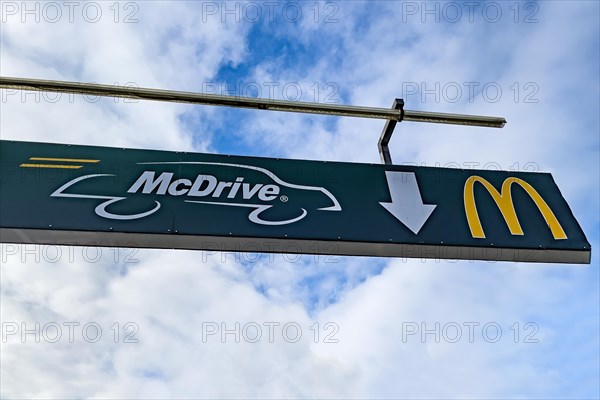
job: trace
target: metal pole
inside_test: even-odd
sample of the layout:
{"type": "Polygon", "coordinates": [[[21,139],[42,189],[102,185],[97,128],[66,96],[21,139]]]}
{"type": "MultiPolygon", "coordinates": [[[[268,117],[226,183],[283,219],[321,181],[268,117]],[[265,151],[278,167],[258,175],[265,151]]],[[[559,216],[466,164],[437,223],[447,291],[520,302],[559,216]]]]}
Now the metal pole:
{"type": "MultiPolygon", "coordinates": [[[[398,121],[392,120],[387,121],[381,134],[378,143],[378,148],[382,162],[383,163],[389,165],[393,164],[392,160],[391,155],[389,148],[389,143],[397,123],[403,120],[401,117],[398,121]]],[[[395,109],[403,111],[404,105],[405,104],[403,99],[398,99],[398,98],[393,101],[392,109],[395,109]]]]}
{"type": "Polygon", "coordinates": [[[77,94],[108,97],[117,97],[134,99],[234,107],[291,112],[366,118],[449,124],[501,128],[505,125],[506,121],[503,117],[495,117],[429,112],[405,110],[402,117],[402,110],[382,108],[345,105],[287,101],[189,92],[131,87],[125,87],[97,84],[9,77],[0,77],[0,89],[9,89],[77,94]]]}

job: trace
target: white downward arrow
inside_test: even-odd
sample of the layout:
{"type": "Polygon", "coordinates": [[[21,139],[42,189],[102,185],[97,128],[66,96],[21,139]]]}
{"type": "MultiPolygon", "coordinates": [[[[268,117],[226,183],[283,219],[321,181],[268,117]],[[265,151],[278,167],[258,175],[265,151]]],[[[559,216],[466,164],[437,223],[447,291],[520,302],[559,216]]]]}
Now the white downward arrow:
{"type": "Polygon", "coordinates": [[[391,198],[391,203],[379,202],[384,207],[395,217],[414,233],[417,234],[435,209],[436,205],[423,204],[422,198],[420,193],[415,174],[410,172],[385,171],[391,198]]]}

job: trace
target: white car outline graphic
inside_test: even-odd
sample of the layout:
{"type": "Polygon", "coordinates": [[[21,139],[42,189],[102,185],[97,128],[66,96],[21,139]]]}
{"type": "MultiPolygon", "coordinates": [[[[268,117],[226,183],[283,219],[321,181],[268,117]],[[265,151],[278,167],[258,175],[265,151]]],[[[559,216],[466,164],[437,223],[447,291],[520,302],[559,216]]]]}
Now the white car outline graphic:
{"type": "MultiPolygon", "coordinates": [[[[115,196],[106,196],[63,193],[69,188],[75,184],[84,180],[100,177],[116,176],[113,174],[92,174],[82,176],[74,179],[66,183],[52,193],[50,197],[75,198],[84,198],[102,200],[107,200],[99,204],[95,209],[95,213],[99,216],[107,219],[120,220],[131,220],[140,219],[153,214],[160,209],[161,205],[159,201],[155,201],[156,205],[154,208],[145,212],[129,215],[124,215],[111,213],[106,210],[108,206],[117,202],[127,199],[127,197],[115,196]]],[[[328,190],[322,187],[301,185],[294,184],[284,181],[272,172],[264,168],[240,164],[223,163],[213,162],[182,162],[178,161],[168,162],[160,162],[146,162],[136,163],[139,165],[210,165],[221,166],[253,170],[265,174],[279,185],[295,189],[311,191],[318,191],[326,195],[332,202],[331,206],[316,209],[322,211],[341,211],[342,207],[336,197],[328,190]]],[[[212,205],[254,208],[254,210],[248,215],[248,219],[255,224],[271,226],[284,225],[290,224],[301,220],[309,214],[305,208],[301,208],[302,212],[300,216],[287,220],[271,221],[260,218],[261,213],[274,206],[270,204],[230,203],[193,200],[183,200],[187,203],[208,204],[212,205]]]]}

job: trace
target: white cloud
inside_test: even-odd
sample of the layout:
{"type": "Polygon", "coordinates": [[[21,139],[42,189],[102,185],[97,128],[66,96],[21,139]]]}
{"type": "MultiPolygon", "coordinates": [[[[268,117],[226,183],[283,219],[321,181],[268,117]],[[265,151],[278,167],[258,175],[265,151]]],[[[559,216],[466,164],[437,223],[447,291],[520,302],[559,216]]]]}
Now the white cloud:
{"type": "MultiPolygon", "coordinates": [[[[225,24],[212,20],[203,23],[197,4],[186,2],[175,5],[167,2],[139,3],[136,23],[115,22],[114,12],[108,3],[94,3],[100,6],[103,14],[97,23],[88,23],[82,17],[69,24],[68,8],[64,9],[65,18],[54,24],[45,21],[22,23],[19,14],[5,16],[6,22],[2,24],[2,54],[0,66],[3,75],[100,83],[186,90],[196,90],[212,77],[223,63],[238,62],[245,51],[245,27],[240,24],[225,24]]],[[[192,149],[192,132],[186,131],[179,118],[192,109],[184,105],[104,99],[93,97],[32,93],[16,93],[6,90],[2,102],[2,138],[107,145],[170,149],[192,149]]],[[[208,143],[200,144],[203,150],[208,143]]]]}

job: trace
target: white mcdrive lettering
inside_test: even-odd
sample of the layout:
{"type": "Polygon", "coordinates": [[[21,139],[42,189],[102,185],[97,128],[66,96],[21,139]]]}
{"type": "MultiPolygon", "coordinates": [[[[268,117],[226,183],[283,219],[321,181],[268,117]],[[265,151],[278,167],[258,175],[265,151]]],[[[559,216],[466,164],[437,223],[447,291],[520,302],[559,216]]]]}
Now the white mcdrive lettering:
{"type": "MultiPolygon", "coordinates": [[[[207,174],[200,174],[192,179],[176,177],[174,172],[158,172],[150,170],[144,170],[127,191],[128,194],[139,194],[157,196],[163,196],[167,195],[175,197],[185,196],[185,202],[206,205],[251,208],[255,209],[247,216],[252,223],[263,225],[287,225],[301,220],[309,213],[304,207],[300,208],[296,217],[283,220],[268,220],[261,217],[263,212],[275,206],[282,207],[289,199],[288,193],[284,196],[280,196],[283,187],[289,190],[295,190],[321,193],[330,200],[331,205],[316,209],[320,211],[341,211],[342,209],[337,199],[326,189],[322,187],[308,186],[289,183],[283,180],[267,169],[248,165],[206,162],[145,162],[138,165],[209,165],[233,168],[243,171],[251,171],[258,172],[272,183],[248,183],[243,176],[237,176],[234,181],[221,181],[215,176],[207,174]],[[276,203],[277,198],[282,201],[276,203]]],[[[147,217],[157,212],[161,207],[161,203],[155,200],[155,207],[140,213],[122,215],[108,211],[116,203],[128,199],[123,196],[109,196],[90,194],[68,193],[67,189],[79,182],[95,178],[115,176],[111,174],[95,174],[81,176],[70,181],[63,185],[54,192],[50,197],[84,198],[104,201],[95,208],[96,214],[103,218],[118,220],[133,220],[147,217]]]]}

